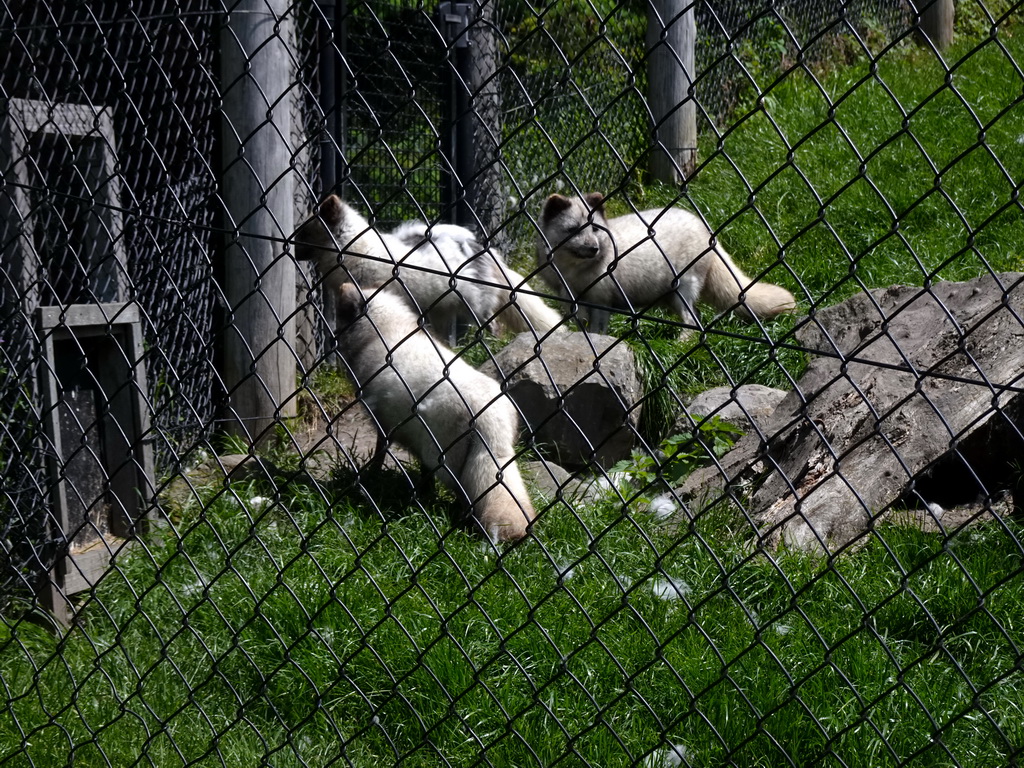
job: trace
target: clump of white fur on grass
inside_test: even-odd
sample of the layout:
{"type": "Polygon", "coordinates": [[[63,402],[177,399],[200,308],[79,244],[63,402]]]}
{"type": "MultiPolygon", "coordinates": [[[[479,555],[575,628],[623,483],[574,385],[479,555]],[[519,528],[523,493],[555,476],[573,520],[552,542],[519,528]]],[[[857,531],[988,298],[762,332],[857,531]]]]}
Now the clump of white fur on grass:
{"type": "Polygon", "coordinates": [[[642,763],[642,768],[672,768],[683,765],[690,765],[690,756],[686,747],[680,744],[670,744],[656,750],[647,756],[642,763]]]}
{"type": "Polygon", "coordinates": [[[675,600],[684,599],[691,594],[692,588],[684,581],[678,579],[670,578],[663,579],[659,578],[652,580],[651,585],[652,592],[654,596],[666,600],[675,600]]]}
{"type": "Polygon", "coordinates": [[[674,516],[680,509],[680,505],[671,494],[663,494],[652,499],[649,505],[649,511],[657,520],[664,520],[674,516]]]}

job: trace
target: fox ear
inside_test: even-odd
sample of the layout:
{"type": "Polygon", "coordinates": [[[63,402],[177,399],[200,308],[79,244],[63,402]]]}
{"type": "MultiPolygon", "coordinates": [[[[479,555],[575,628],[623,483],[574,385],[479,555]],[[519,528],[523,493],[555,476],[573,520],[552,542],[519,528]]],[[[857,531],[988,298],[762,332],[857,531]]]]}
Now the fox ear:
{"type": "Polygon", "coordinates": [[[337,195],[331,194],[319,205],[318,214],[325,224],[332,228],[336,227],[344,218],[344,203],[337,195]]]}
{"type": "Polygon", "coordinates": [[[570,207],[572,203],[568,198],[558,194],[552,194],[545,201],[542,211],[542,218],[547,219],[553,218],[570,207]]]}
{"type": "Polygon", "coordinates": [[[605,199],[603,194],[599,192],[593,192],[584,196],[584,200],[591,209],[592,210],[604,214],[604,205],[605,199]]]}
{"type": "Polygon", "coordinates": [[[366,301],[361,291],[354,283],[347,282],[341,285],[339,292],[337,310],[337,330],[341,330],[352,324],[358,317],[365,313],[366,301]]]}

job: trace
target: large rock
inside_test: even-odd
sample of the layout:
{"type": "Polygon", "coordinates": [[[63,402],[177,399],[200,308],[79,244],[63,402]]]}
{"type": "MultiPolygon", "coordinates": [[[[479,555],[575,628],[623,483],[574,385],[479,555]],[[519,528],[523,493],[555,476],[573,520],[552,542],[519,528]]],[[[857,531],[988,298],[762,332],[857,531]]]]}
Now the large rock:
{"type": "Polygon", "coordinates": [[[935,510],[956,507],[987,499],[989,504],[1013,487],[1024,452],[1021,386],[1024,369],[1024,292],[1020,274],[981,277],[966,283],[940,283],[927,288],[897,286],[860,295],[807,319],[797,336],[809,349],[819,352],[796,387],[781,403],[766,426],[767,443],[751,433],[715,466],[692,474],[683,489],[684,495],[709,504],[724,497],[748,497],[746,505],[759,525],[763,542],[769,546],[781,543],[805,549],[833,551],[855,541],[886,512],[906,505],[935,510]]]}
{"type": "Polygon", "coordinates": [[[550,335],[539,343],[533,333],[520,335],[480,369],[507,385],[507,392],[519,408],[536,447],[546,457],[571,468],[597,464],[606,468],[629,455],[635,443],[642,391],[633,354],[625,344],[614,337],[581,333],[558,333],[550,335]]]}
{"type": "MultiPolygon", "coordinates": [[[[373,418],[361,403],[350,401],[341,406],[332,419],[314,418],[303,424],[291,429],[290,438],[294,446],[303,457],[302,467],[309,476],[319,482],[327,482],[339,468],[358,471],[370,463],[376,452],[379,431],[373,418]]],[[[410,465],[415,461],[407,450],[395,443],[388,445],[382,466],[390,470],[410,465]]]]}
{"type": "Polygon", "coordinates": [[[696,396],[686,407],[687,416],[680,419],[673,430],[674,434],[692,430],[692,419],[711,417],[715,417],[744,431],[750,431],[755,424],[758,428],[763,428],[780,402],[785,398],[786,392],[761,385],[751,384],[733,388],[724,386],[707,390],[696,396]]]}

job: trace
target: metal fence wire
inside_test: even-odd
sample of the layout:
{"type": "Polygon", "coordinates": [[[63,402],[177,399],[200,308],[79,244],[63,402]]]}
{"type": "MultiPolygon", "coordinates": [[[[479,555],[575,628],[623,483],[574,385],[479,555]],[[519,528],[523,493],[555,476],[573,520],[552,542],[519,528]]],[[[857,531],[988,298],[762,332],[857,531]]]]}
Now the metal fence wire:
{"type": "Polygon", "coordinates": [[[1009,766],[1024,758],[1024,552],[1019,497],[1024,459],[1024,215],[1024,29],[1019,1],[567,0],[563,2],[286,0],[0,3],[0,689],[0,766],[40,766],[1009,766]]]}

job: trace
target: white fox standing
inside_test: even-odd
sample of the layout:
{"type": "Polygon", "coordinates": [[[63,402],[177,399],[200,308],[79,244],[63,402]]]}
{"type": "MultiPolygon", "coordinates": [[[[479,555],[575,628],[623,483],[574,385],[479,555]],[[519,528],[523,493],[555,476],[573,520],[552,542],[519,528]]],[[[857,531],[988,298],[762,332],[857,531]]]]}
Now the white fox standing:
{"type": "MultiPolygon", "coordinates": [[[[541,279],[567,298],[639,313],[651,305],[663,305],[676,313],[686,322],[697,322],[695,304],[699,299],[721,311],[735,310],[741,317],[766,319],[795,309],[795,299],[787,289],[767,283],[752,283],[720,246],[711,244],[711,235],[698,217],[680,208],[649,210],[610,219],[605,218],[603,195],[594,192],[581,199],[552,195],[545,201],[539,221],[538,254],[541,279]]],[[[580,307],[581,320],[592,332],[607,333],[609,311],[592,307],[580,307]]]]}
{"type": "Polygon", "coordinates": [[[348,282],[340,287],[338,311],[338,346],[359,390],[361,398],[383,432],[380,437],[401,443],[419,459],[424,472],[433,473],[459,496],[492,541],[522,539],[535,512],[515,461],[514,444],[518,434],[518,415],[515,407],[493,379],[477,371],[430,336],[422,327],[417,314],[392,289],[362,288],[348,282]]]}
{"type": "Polygon", "coordinates": [[[561,323],[561,316],[536,296],[521,292],[532,290],[524,278],[506,266],[499,255],[480,244],[472,232],[460,226],[441,224],[430,227],[420,222],[408,222],[390,234],[377,232],[361,215],[335,195],[330,195],[321,204],[316,212],[298,227],[293,236],[297,260],[315,260],[326,290],[336,292],[344,282],[354,282],[363,287],[386,284],[398,285],[411,304],[427,317],[439,334],[453,341],[459,322],[483,325],[494,322],[514,332],[533,330],[544,333],[561,323]],[[518,290],[513,303],[510,292],[518,290]]]}

